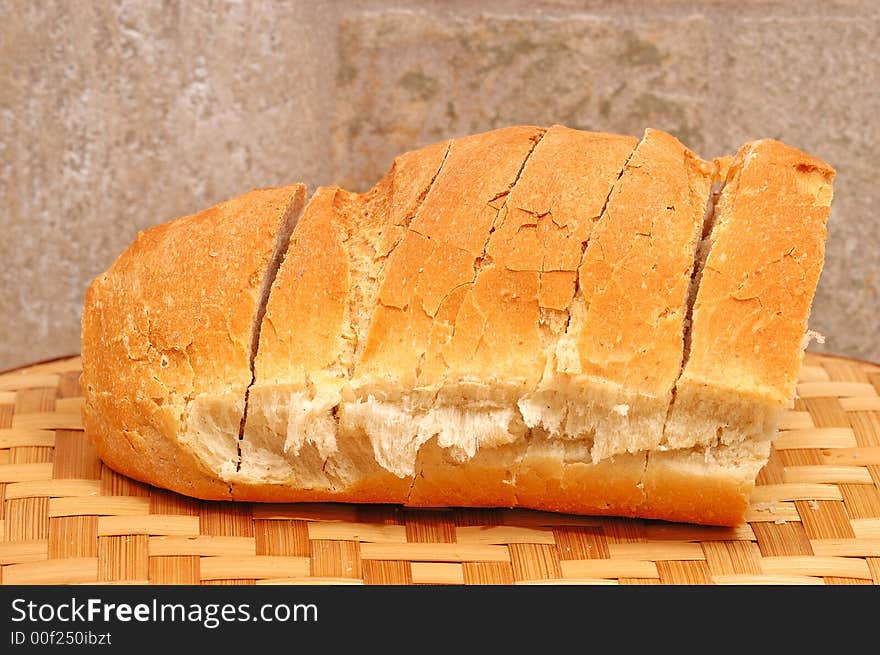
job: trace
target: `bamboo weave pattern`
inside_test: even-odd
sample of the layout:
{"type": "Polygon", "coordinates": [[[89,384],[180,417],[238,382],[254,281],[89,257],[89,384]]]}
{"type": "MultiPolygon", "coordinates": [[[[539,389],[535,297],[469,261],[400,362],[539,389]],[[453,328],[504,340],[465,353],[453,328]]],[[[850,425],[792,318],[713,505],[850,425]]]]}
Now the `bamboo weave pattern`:
{"type": "Polygon", "coordinates": [[[786,413],[768,465],[760,473],[745,525],[729,529],[615,518],[580,517],[522,510],[484,509],[417,510],[386,506],[226,503],[198,501],[127,479],[102,465],[80,427],[79,358],[58,360],[0,374],[0,584],[134,583],[173,584],[318,584],[511,584],[515,583],[678,584],[880,584],[880,365],[808,353],[801,373],[795,407],[786,413]]]}

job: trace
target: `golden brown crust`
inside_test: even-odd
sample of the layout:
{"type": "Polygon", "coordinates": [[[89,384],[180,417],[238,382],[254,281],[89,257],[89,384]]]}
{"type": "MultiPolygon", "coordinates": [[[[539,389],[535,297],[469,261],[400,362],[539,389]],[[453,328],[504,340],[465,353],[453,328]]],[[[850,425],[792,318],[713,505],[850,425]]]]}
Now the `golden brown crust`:
{"type": "Polygon", "coordinates": [[[526,155],[521,171],[498,208],[498,216],[485,238],[484,253],[469,285],[460,288],[461,293],[448,296],[457,307],[448,324],[434,317],[440,333],[450,335],[446,340],[435,337],[430,343],[420,383],[426,384],[472,377],[496,383],[518,384],[532,392],[543,375],[549,353],[544,341],[559,335],[542,334],[542,315],[547,310],[557,310],[566,317],[575,292],[578,264],[614,181],[638,141],[632,137],[577,131],[557,125],[531,138],[539,140],[526,155]]]}
{"type": "Polygon", "coordinates": [[[732,526],[743,522],[756,475],[761,465],[753,463],[743,469],[732,467],[719,470],[699,461],[702,455],[700,451],[650,452],[643,482],[646,499],[633,516],[702,524],[732,526]]]}
{"type": "MultiPolygon", "coordinates": [[[[429,344],[440,349],[445,342],[437,333],[451,333],[451,328],[442,321],[442,317],[455,317],[465,296],[460,289],[473,284],[489,233],[525,161],[544,132],[543,128],[526,126],[508,128],[454,140],[446,157],[445,163],[396,250],[390,256],[386,276],[379,293],[377,309],[366,337],[366,345],[355,374],[386,378],[405,388],[430,382],[416,379],[420,360],[430,361],[429,344]]],[[[438,370],[430,364],[420,371],[424,377],[438,370]]]]}
{"type": "Polygon", "coordinates": [[[730,526],[742,522],[760,462],[749,453],[744,457],[735,449],[720,449],[721,456],[741,460],[734,463],[707,462],[704,450],[627,453],[595,463],[583,460],[587,449],[572,442],[532,438],[528,442],[484,451],[466,463],[457,462],[435,448],[427,450],[433,466],[425,466],[406,504],[416,506],[516,507],[577,514],[626,516],[730,526]]]}

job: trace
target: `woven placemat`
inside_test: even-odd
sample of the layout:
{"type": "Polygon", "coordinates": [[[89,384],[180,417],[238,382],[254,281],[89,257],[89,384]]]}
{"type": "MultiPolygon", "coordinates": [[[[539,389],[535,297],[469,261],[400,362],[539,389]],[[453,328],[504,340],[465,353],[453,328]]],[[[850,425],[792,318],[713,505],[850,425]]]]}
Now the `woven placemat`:
{"type": "Polygon", "coordinates": [[[79,358],[52,361],[0,375],[0,584],[122,583],[194,584],[255,583],[479,584],[540,583],[642,583],[880,584],[880,365],[808,353],[801,372],[795,409],[786,413],[770,461],[760,474],[745,525],[729,529],[616,518],[584,517],[518,510],[426,510],[335,504],[259,504],[198,501],[128,479],[102,465],[80,427],[79,358]]]}

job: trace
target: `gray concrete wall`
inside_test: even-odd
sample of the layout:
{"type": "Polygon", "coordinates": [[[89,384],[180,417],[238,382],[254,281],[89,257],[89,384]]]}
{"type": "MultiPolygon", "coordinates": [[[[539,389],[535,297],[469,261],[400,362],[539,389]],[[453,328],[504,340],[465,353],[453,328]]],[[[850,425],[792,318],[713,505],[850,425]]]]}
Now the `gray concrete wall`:
{"type": "Polygon", "coordinates": [[[193,0],[35,3],[25,0],[0,0],[0,368],[79,350],[79,321],[84,288],[143,228],[210,205],[253,187],[300,181],[365,189],[378,179],[396,153],[434,141],[514,123],[561,123],[578,128],[638,134],[647,126],[669,130],[706,158],[722,154],[755,137],[777,137],[828,160],[838,171],[825,266],[810,325],[827,336],[825,350],[880,361],[880,189],[872,169],[880,128],[880,4],[872,0],[783,2],[540,0],[482,3],[397,1],[252,3],[193,0]]]}

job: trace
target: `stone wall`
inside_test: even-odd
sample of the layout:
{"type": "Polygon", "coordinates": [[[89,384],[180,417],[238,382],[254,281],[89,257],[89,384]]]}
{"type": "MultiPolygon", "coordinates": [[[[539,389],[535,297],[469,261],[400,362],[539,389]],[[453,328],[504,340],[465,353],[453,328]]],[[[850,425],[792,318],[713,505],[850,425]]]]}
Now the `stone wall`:
{"type": "Polygon", "coordinates": [[[755,137],[777,137],[828,160],[838,171],[825,267],[810,325],[827,336],[826,350],[880,361],[880,188],[867,165],[875,157],[880,121],[880,4],[869,0],[783,2],[542,0],[425,2],[384,0],[345,2],[247,3],[206,0],[32,3],[26,0],[0,1],[0,368],[79,350],[79,320],[84,289],[142,229],[255,187],[303,180],[311,186],[333,182],[360,191],[378,179],[396,153],[437,140],[515,123],[563,124],[586,129],[638,134],[647,126],[669,130],[706,158],[722,154],[755,137]]]}

